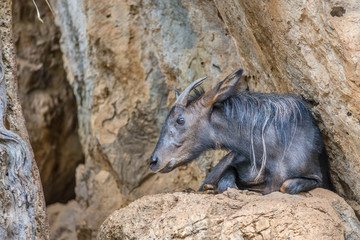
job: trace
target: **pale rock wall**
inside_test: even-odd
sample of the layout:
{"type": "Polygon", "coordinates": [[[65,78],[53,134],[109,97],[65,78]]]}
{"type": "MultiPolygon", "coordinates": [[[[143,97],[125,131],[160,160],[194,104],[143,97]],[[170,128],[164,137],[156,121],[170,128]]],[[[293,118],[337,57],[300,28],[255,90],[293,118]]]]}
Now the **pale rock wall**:
{"type": "MultiPolygon", "coordinates": [[[[50,231],[51,235],[50,234],[50,239],[63,240],[73,240],[78,239],[75,222],[79,222],[82,217],[82,213],[81,209],[78,203],[74,200],[70,200],[67,204],[57,203],[48,206],[47,210],[49,218],[50,231]]],[[[82,239],[86,239],[85,235],[82,239]]]]}
{"type": "Polygon", "coordinates": [[[330,158],[331,176],[337,192],[348,200],[352,207],[360,214],[360,149],[360,67],[358,63],[360,59],[360,2],[356,0],[339,1],[335,0],[327,1],[265,1],[260,0],[250,1],[230,0],[232,1],[215,1],[218,9],[235,41],[245,69],[255,78],[249,83],[250,89],[260,91],[291,92],[300,94],[312,104],[314,112],[323,133],[330,158]]]}
{"type": "Polygon", "coordinates": [[[241,66],[235,46],[222,21],[213,2],[193,1],[186,2],[176,1],[73,1],[59,0],[52,2],[56,13],[56,22],[62,32],[61,47],[64,54],[63,58],[68,79],[75,92],[78,106],[79,130],[86,160],[84,165],[78,168],[77,173],[76,199],[85,211],[84,224],[78,228],[93,236],[104,219],[114,210],[143,195],[199,187],[206,173],[221,154],[210,153],[201,160],[165,175],[154,174],[150,172],[147,162],[156,143],[164,117],[174,100],[173,85],[183,89],[190,82],[206,75],[210,77],[205,86],[210,86],[220,78],[241,66]]]}
{"type": "Polygon", "coordinates": [[[78,106],[79,132],[85,155],[85,164],[77,169],[76,199],[84,213],[77,225],[78,236],[95,237],[97,229],[106,216],[116,209],[144,195],[190,188],[197,189],[209,170],[219,158],[221,153],[210,152],[198,161],[164,175],[152,174],[148,168],[147,161],[156,143],[163,120],[174,99],[173,86],[183,88],[192,81],[206,75],[210,78],[204,83],[207,88],[239,66],[245,67],[249,89],[268,92],[293,92],[301,95],[310,102],[325,138],[330,157],[331,173],[337,191],[357,210],[360,202],[359,165],[360,124],[359,99],[359,68],[357,64],[359,57],[359,2],[349,0],[344,2],[326,1],[242,1],[238,0],[224,1],[153,1],[141,0],[127,1],[119,0],[101,1],[89,0],[85,1],[53,0],[57,23],[62,34],[60,42],[67,78],[75,93],[78,106]]]}

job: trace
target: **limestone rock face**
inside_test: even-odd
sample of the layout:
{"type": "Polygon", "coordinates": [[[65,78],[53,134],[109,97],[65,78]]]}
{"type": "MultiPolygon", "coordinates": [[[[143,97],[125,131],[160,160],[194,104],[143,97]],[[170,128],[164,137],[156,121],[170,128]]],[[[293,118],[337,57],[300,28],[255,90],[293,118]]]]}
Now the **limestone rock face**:
{"type": "Polygon", "coordinates": [[[107,215],[130,201],[147,194],[193,188],[197,190],[209,169],[218,159],[215,154],[209,154],[205,160],[191,164],[166,175],[155,175],[151,173],[147,162],[155,146],[162,123],[175,98],[172,88],[176,85],[182,89],[189,83],[205,75],[209,76],[208,86],[235,69],[241,65],[235,46],[222,21],[213,2],[193,1],[186,2],[174,1],[125,1],[121,0],[103,1],[73,1],[59,0],[54,2],[57,24],[62,32],[61,45],[67,77],[75,92],[78,105],[79,130],[81,135],[81,140],[85,153],[85,165],[78,168],[76,192],[78,202],[89,215],[84,220],[92,230],[96,231],[107,215]]]}
{"type": "Polygon", "coordinates": [[[14,31],[17,54],[19,90],[21,102],[27,127],[42,181],[46,202],[49,204],[57,201],[64,202],[75,197],[75,170],[77,165],[83,161],[82,149],[77,132],[77,109],[74,94],[66,79],[66,75],[63,65],[59,42],[60,34],[59,30],[54,24],[53,16],[47,6],[45,1],[39,1],[38,6],[42,11],[43,24],[36,19],[36,11],[31,1],[14,0],[14,31]]]}
{"type": "Polygon", "coordinates": [[[70,200],[67,204],[57,203],[48,206],[47,210],[50,228],[51,236],[50,234],[50,239],[55,240],[70,240],[77,239],[77,235],[76,226],[74,223],[80,221],[83,214],[79,205],[75,200],[70,200]]]}
{"type": "Polygon", "coordinates": [[[360,67],[358,63],[360,59],[360,2],[356,0],[339,1],[335,0],[310,1],[265,1],[261,0],[249,1],[234,0],[228,1],[222,1],[216,0],[216,5],[228,28],[231,35],[235,41],[244,66],[248,73],[255,77],[249,83],[250,89],[260,91],[291,92],[300,94],[311,103],[325,139],[330,158],[331,176],[337,192],[346,198],[360,216],[360,174],[360,104],[360,67]]]}
{"type": "Polygon", "coordinates": [[[335,194],[323,189],[316,189],[301,195],[290,195],[277,192],[264,196],[251,192],[230,190],[219,195],[191,194],[184,193],[164,194],[144,197],[135,201],[128,206],[115,212],[107,218],[99,230],[98,239],[356,239],[360,238],[360,224],[350,206],[341,198],[335,194]]]}
{"type": "Polygon", "coordinates": [[[199,160],[168,174],[154,174],[150,172],[147,162],[159,136],[161,125],[169,108],[174,101],[173,86],[183,88],[195,79],[208,75],[209,79],[205,83],[205,89],[239,67],[245,67],[247,77],[243,83],[252,90],[270,92],[290,92],[299,94],[309,101],[322,130],[330,157],[331,175],[337,191],[359,212],[360,200],[360,167],[359,158],[360,154],[359,65],[359,1],[348,0],[346,5],[339,1],[267,1],[263,0],[247,1],[234,0],[226,1],[181,1],[163,0],[159,1],[139,0],[80,1],[53,0],[57,23],[61,32],[60,44],[67,78],[74,92],[78,106],[79,134],[85,157],[85,164],[78,167],[76,179],[76,199],[85,213],[77,227],[87,236],[95,237],[97,229],[109,213],[144,195],[180,190],[188,188],[197,189],[209,171],[220,158],[221,153],[210,152],[199,160]]]}

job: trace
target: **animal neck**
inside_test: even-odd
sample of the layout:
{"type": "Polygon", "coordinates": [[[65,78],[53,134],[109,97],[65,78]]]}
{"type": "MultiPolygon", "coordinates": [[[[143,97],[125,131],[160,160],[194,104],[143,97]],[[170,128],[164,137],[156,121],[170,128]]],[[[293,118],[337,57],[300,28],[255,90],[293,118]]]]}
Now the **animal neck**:
{"type": "Polygon", "coordinates": [[[230,98],[222,103],[214,107],[211,117],[211,121],[214,133],[214,141],[217,147],[223,148],[240,153],[246,156],[250,157],[250,148],[254,143],[258,141],[259,134],[261,134],[261,130],[265,130],[270,121],[264,120],[258,105],[254,99],[249,105],[248,95],[240,95],[235,98],[230,98]],[[259,122],[265,125],[264,129],[260,126],[259,128],[259,122]]]}
{"type": "Polygon", "coordinates": [[[221,107],[214,110],[211,116],[211,121],[210,119],[211,125],[211,137],[213,144],[215,148],[226,149],[244,154],[244,155],[248,155],[246,145],[250,145],[250,142],[242,133],[238,122],[231,119],[227,119],[224,111],[221,107]]]}
{"type": "Polygon", "coordinates": [[[252,151],[251,156],[258,155],[261,157],[262,153],[266,148],[266,141],[271,142],[276,142],[285,151],[286,147],[290,144],[297,128],[306,121],[311,121],[305,105],[300,99],[292,95],[280,95],[244,92],[229,98],[214,108],[211,119],[217,136],[216,141],[225,148],[248,155],[252,151]]]}

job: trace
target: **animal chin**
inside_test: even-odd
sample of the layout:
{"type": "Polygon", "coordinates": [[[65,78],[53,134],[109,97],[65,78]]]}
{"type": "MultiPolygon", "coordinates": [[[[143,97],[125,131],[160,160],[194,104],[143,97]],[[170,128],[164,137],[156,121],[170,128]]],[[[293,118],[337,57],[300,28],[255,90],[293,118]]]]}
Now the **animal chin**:
{"type": "Polygon", "coordinates": [[[168,164],[166,166],[159,170],[159,172],[163,173],[167,173],[170,172],[176,168],[189,162],[188,157],[183,157],[179,159],[175,159],[173,157],[168,164]]]}
{"type": "Polygon", "coordinates": [[[172,158],[163,168],[158,171],[162,173],[167,173],[171,171],[176,167],[175,165],[177,161],[175,160],[177,159],[172,158]]]}
{"type": "Polygon", "coordinates": [[[166,173],[170,172],[175,168],[171,168],[167,166],[165,166],[165,167],[158,171],[158,172],[162,173],[166,173]]]}

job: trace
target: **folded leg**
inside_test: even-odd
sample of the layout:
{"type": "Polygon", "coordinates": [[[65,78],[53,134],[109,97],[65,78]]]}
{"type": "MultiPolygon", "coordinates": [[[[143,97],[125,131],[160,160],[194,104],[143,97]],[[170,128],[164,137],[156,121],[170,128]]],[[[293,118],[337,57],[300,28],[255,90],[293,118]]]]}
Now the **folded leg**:
{"type": "Polygon", "coordinates": [[[280,191],[286,193],[292,194],[296,194],[300,192],[308,191],[317,187],[321,187],[321,183],[316,179],[306,178],[291,178],[293,179],[288,179],[284,182],[280,188],[280,191]]]}
{"type": "MultiPolygon", "coordinates": [[[[199,189],[199,191],[203,191],[204,185],[211,185],[215,186],[212,188],[216,189],[218,184],[223,174],[228,168],[231,164],[233,160],[237,153],[231,152],[225,156],[213,169],[209,174],[199,189]]],[[[206,187],[209,188],[209,186],[206,187]]]]}
{"type": "Polygon", "coordinates": [[[236,182],[237,178],[237,174],[236,170],[232,167],[230,167],[225,171],[224,172],[217,185],[217,191],[221,193],[222,192],[226,191],[229,188],[233,188],[238,189],[236,182]]]}

